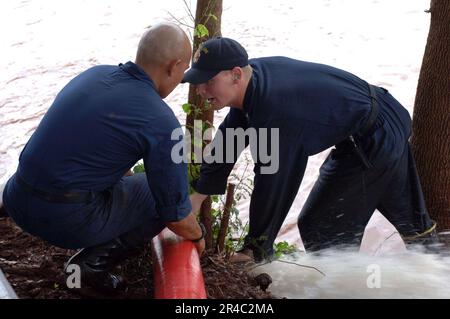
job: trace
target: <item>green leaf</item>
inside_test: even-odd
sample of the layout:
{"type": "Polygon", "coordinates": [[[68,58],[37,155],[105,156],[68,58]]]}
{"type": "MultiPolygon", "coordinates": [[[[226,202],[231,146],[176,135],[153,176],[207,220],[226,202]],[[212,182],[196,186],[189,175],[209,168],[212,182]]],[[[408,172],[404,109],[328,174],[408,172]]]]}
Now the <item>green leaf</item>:
{"type": "Polygon", "coordinates": [[[202,24],[198,24],[195,28],[194,32],[194,36],[198,36],[196,37],[201,38],[209,36],[209,32],[205,25],[202,24]]]}
{"type": "Polygon", "coordinates": [[[296,251],[296,247],[294,245],[290,245],[288,242],[284,241],[273,244],[275,245],[274,246],[275,254],[278,257],[282,255],[283,254],[288,254],[292,253],[296,251]]]}
{"type": "Polygon", "coordinates": [[[211,215],[215,218],[216,218],[220,217],[220,213],[219,211],[215,209],[211,209],[211,215]]]}
{"type": "Polygon", "coordinates": [[[202,126],[202,130],[203,134],[207,129],[211,128],[210,127],[209,123],[205,122],[203,122],[202,126]]]}
{"type": "Polygon", "coordinates": [[[133,172],[136,173],[143,173],[145,172],[145,168],[143,163],[139,163],[133,167],[133,172]]]}
{"type": "Polygon", "coordinates": [[[182,108],[184,112],[188,115],[191,113],[191,105],[190,103],[186,103],[182,105],[182,108]]]}

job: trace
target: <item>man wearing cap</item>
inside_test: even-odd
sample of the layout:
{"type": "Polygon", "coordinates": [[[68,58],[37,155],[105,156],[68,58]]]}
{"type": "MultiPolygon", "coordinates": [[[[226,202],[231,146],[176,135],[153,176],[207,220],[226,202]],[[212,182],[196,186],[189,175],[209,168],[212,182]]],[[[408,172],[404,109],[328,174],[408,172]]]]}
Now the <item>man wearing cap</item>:
{"type": "Polygon", "coordinates": [[[20,155],[17,171],[9,180],[4,191],[3,200],[7,212],[22,229],[59,247],[71,249],[83,248],[69,260],[67,269],[70,273],[77,269],[70,265],[79,265],[81,283],[108,293],[114,292],[124,286],[121,278],[110,272],[119,262],[133,254],[166,226],[179,235],[194,242],[200,254],[204,248],[204,232],[191,211],[188,190],[187,168],[185,163],[175,163],[171,158],[171,150],[176,143],[170,136],[180,125],[173,112],[163,100],[180,82],[189,64],[192,52],[189,39],[180,28],[173,24],[163,23],[152,27],[141,37],[135,63],[130,61],[124,64],[95,66],[80,74],[67,84],[58,95],[20,155]],[[123,177],[128,170],[140,159],[144,161],[146,173],[123,177]]]}
{"type": "MultiPolygon", "coordinates": [[[[183,81],[195,84],[199,94],[210,102],[215,110],[229,105],[230,111],[219,128],[224,141],[223,152],[225,158],[227,149],[225,145],[236,141],[226,138],[225,129],[236,128],[248,129],[277,128],[279,133],[279,170],[272,174],[264,174],[262,168],[268,164],[255,157],[254,186],[250,205],[249,232],[245,239],[244,247],[235,257],[236,262],[254,257],[257,261],[272,256],[274,241],[296,195],[306,168],[308,157],[335,146],[320,169],[320,175],[299,215],[298,226],[306,250],[312,251],[343,244],[356,244],[360,242],[366,225],[375,209],[379,210],[397,229],[406,241],[419,241],[428,238],[435,239],[435,224],[428,215],[414,161],[408,141],[411,131],[411,119],[406,109],[383,88],[374,86],[352,74],[330,66],[296,60],[285,57],[267,57],[248,60],[247,52],[238,42],[227,38],[217,38],[206,41],[199,49],[191,68],[185,75],[183,81]]],[[[191,195],[193,210],[197,212],[206,195],[224,194],[228,177],[237,159],[237,155],[232,163],[224,161],[202,164],[200,176],[194,187],[197,192],[191,195]]],[[[213,140],[213,144],[217,148],[218,141],[213,140]]]]}

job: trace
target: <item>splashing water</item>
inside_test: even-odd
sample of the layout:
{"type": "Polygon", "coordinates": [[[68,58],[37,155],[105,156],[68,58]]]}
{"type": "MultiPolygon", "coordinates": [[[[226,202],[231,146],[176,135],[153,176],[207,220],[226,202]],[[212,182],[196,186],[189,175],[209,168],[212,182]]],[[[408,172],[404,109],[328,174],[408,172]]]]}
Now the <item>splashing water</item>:
{"type": "Polygon", "coordinates": [[[338,249],[327,250],[317,254],[297,253],[257,267],[252,270],[256,273],[266,272],[271,275],[273,282],[269,289],[275,296],[290,298],[411,298],[450,298],[450,256],[442,254],[428,254],[419,246],[401,253],[392,253],[381,256],[372,256],[349,249],[338,249]]]}

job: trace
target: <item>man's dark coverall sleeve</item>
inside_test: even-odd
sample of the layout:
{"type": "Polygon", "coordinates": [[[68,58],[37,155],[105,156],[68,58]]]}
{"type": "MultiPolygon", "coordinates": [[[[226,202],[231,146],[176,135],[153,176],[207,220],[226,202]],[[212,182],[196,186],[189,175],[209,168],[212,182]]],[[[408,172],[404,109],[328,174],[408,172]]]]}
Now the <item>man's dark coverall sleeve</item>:
{"type": "Polygon", "coordinates": [[[267,257],[273,254],[273,244],[284,221],[295,198],[304,175],[308,159],[308,156],[301,142],[303,133],[301,127],[291,128],[274,123],[273,127],[279,127],[279,167],[277,172],[273,174],[261,174],[260,169],[262,165],[259,163],[255,163],[255,169],[254,186],[251,198],[249,213],[249,232],[245,240],[244,246],[248,246],[252,247],[257,260],[267,257]]]}
{"type": "Polygon", "coordinates": [[[187,174],[187,164],[184,162],[178,163],[171,158],[173,147],[177,144],[183,142],[183,137],[173,140],[171,136],[172,131],[181,127],[174,116],[164,116],[159,121],[165,125],[151,126],[147,126],[142,132],[145,142],[144,153],[143,158],[150,190],[156,205],[155,209],[162,220],[167,222],[174,221],[178,221],[186,217],[191,212],[191,204],[189,198],[189,186],[187,174]]]}

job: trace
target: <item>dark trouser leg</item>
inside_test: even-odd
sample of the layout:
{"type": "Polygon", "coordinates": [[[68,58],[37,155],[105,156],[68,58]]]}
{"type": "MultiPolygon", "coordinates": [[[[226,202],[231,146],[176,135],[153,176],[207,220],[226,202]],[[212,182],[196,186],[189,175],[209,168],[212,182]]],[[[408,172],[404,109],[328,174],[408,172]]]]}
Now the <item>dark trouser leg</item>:
{"type": "Polygon", "coordinates": [[[139,227],[108,242],[90,247],[84,248],[74,255],[67,263],[66,268],[70,265],[76,264],[80,267],[82,283],[105,293],[112,293],[123,288],[123,283],[122,278],[111,273],[111,270],[119,263],[127,258],[139,253],[143,247],[145,243],[158,234],[166,225],[156,222],[150,226],[139,227]]]}
{"type": "Polygon", "coordinates": [[[138,252],[142,245],[162,231],[166,225],[158,217],[155,211],[153,200],[144,174],[138,174],[125,178],[114,187],[105,198],[107,204],[97,211],[94,217],[86,227],[91,230],[81,239],[90,243],[69,260],[68,264],[77,264],[81,267],[82,282],[93,287],[106,292],[110,292],[120,287],[120,280],[109,271],[120,262],[138,252]]]}
{"type": "Polygon", "coordinates": [[[0,217],[7,217],[8,215],[4,206],[2,206],[4,205],[0,206],[0,217]]]}
{"type": "Polygon", "coordinates": [[[432,244],[438,242],[435,229],[435,224],[431,219],[428,213],[414,159],[409,144],[407,149],[402,157],[398,167],[390,183],[377,208],[397,229],[407,244],[414,243],[432,244]]]}
{"type": "Polygon", "coordinates": [[[365,169],[362,165],[360,160],[353,152],[350,144],[343,143],[332,151],[320,169],[320,174],[298,218],[298,226],[303,243],[307,251],[314,251],[338,245],[344,245],[359,244],[363,235],[365,227],[373,213],[381,196],[392,177],[392,167],[365,169]]]}
{"type": "MultiPolygon", "coordinates": [[[[415,166],[409,146],[405,145],[404,151],[398,160],[385,166],[379,164],[373,169],[363,169],[358,158],[345,146],[333,151],[321,168],[319,177],[299,216],[298,225],[302,239],[307,250],[317,250],[341,244],[359,244],[366,225],[374,210],[378,208],[403,236],[413,237],[419,234],[427,235],[433,224],[427,212],[415,166]]],[[[435,236],[431,231],[429,237],[434,241],[435,236]]],[[[414,241],[421,240],[415,237],[414,241]]]]}

